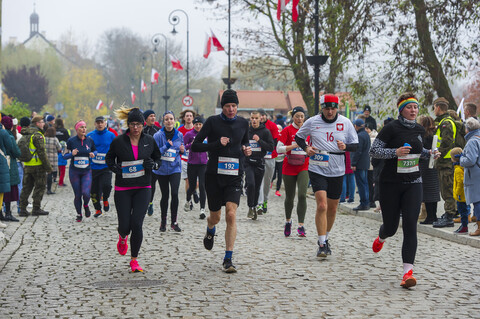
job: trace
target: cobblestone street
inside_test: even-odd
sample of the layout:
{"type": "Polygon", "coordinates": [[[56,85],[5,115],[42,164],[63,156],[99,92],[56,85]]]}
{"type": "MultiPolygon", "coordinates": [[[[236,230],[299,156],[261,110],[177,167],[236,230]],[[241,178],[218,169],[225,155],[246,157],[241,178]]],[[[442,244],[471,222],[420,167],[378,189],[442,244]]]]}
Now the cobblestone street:
{"type": "Polygon", "coordinates": [[[339,212],[330,238],[333,254],[323,261],[316,258],[317,238],[314,223],[314,201],[309,198],[306,222],[307,238],[283,237],[284,218],[283,197],[270,196],[268,213],[255,221],[247,219],[246,197],[242,197],[237,215],[238,231],[233,260],[239,271],[235,274],[225,274],[221,269],[225,244],[224,237],[225,223],[223,219],[217,227],[216,243],[212,251],[205,250],[202,242],[207,222],[198,218],[198,204],[192,212],[183,213],[184,189],[182,182],[178,223],[183,231],[160,233],[159,189],[156,194],[154,216],[145,216],[144,239],[138,260],[145,273],[129,273],[129,256],[120,256],[117,251],[116,212],[112,193],[110,210],[98,219],[90,218],[76,224],[71,187],[58,188],[56,194],[43,197],[44,209],[51,211],[49,216],[21,218],[21,223],[10,223],[4,231],[6,239],[0,245],[0,318],[159,318],[168,317],[191,318],[403,318],[480,318],[480,278],[476,273],[480,264],[480,249],[420,233],[414,274],[417,279],[417,286],[409,290],[400,287],[402,273],[401,247],[402,231],[387,241],[379,255],[372,252],[371,245],[378,232],[379,220],[339,212]]]}

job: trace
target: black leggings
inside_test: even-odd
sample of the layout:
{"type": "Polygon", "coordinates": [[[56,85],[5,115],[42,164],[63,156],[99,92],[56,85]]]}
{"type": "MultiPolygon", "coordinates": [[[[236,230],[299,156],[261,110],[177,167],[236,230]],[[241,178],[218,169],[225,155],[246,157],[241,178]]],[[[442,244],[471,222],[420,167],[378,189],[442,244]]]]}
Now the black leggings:
{"type": "Polygon", "coordinates": [[[281,187],[282,181],[282,175],[283,161],[280,162],[276,161],[275,164],[274,174],[272,178],[272,182],[276,179],[277,179],[276,186],[276,191],[279,191],[281,187]]]}
{"type": "Polygon", "coordinates": [[[122,191],[115,191],[114,197],[115,205],[117,210],[118,224],[118,232],[123,238],[131,233],[130,241],[131,251],[131,257],[138,257],[138,253],[140,249],[143,238],[143,229],[142,231],[143,222],[149,201],[151,189],[149,188],[140,188],[142,189],[137,189],[122,191]]]}
{"type": "Polygon", "coordinates": [[[107,168],[97,170],[92,170],[92,184],[90,192],[91,192],[91,199],[95,210],[101,210],[101,206],[100,202],[103,196],[103,201],[108,201],[111,193],[112,185],[112,172],[107,168]]]}
{"type": "Polygon", "coordinates": [[[427,219],[430,220],[437,220],[437,202],[424,202],[427,214],[427,219]]]}
{"type": "Polygon", "coordinates": [[[206,199],[205,184],[205,180],[206,164],[188,164],[187,169],[187,173],[189,185],[189,188],[187,192],[187,201],[190,201],[192,196],[195,191],[197,183],[197,177],[198,179],[199,188],[200,196],[200,205],[201,209],[205,208],[206,199]]]}
{"type": "Polygon", "coordinates": [[[155,195],[156,185],[158,178],[159,175],[152,173],[151,176],[151,194],[150,203],[154,202],[153,201],[154,195],[155,195]]]}
{"type": "Polygon", "coordinates": [[[422,183],[406,184],[402,184],[380,183],[380,203],[382,210],[383,223],[380,228],[379,237],[385,239],[394,235],[398,228],[401,212],[402,216],[402,226],[404,234],[402,248],[402,257],[403,263],[413,264],[414,263],[417,246],[417,222],[420,210],[423,194],[422,183]]]}
{"type": "Polygon", "coordinates": [[[245,166],[246,172],[246,176],[247,196],[248,208],[256,207],[258,203],[260,188],[261,187],[265,171],[264,165],[257,165],[259,166],[247,164],[245,166]]]}
{"type": "Polygon", "coordinates": [[[161,213],[161,221],[162,225],[166,225],[167,218],[168,204],[170,189],[171,191],[171,202],[170,206],[171,214],[171,225],[175,224],[177,221],[177,215],[179,202],[178,195],[181,176],[181,173],[175,173],[170,175],[157,175],[158,180],[160,187],[162,195],[160,203],[161,213]]]}

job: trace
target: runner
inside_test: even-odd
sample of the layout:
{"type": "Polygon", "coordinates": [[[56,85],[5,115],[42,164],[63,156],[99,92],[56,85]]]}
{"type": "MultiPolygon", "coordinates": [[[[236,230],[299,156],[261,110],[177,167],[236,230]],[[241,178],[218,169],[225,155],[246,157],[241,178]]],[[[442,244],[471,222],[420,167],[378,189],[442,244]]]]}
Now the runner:
{"type": "Polygon", "coordinates": [[[158,168],[160,164],[160,152],[153,138],[149,135],[142,133],[144,122],[143,113],[137,108],[121,108],[115,111],[118,119],[127,121],[128,128],[125,134],[120,135],[113,140],[106,155],[106,163],[111,171],[115,174],[115,187],[114,200],[117,211],[119,239],[117,245],[117,249],[120,255],[125,255],[128,250],[127,240],[130,233],[131,257],[130,266],[132,272],[144,272],[139,265],[137,259],[143,238],[143,222],[150,198],[152,169],[158,168]]]}
{"type": "Polygon", "coordinates": [[[238,98],[235,90],[227,89],[223,94],[221,99],[222,113],[208,118],[200,132],[196,136],[191,149],[196,152],[208,151],[209,157],[205,180],[208,203],[210,214],[207,220],[207,230],[204,240],[204,245],[207,250],[211,250],[214,244],[215,226],[220,221],[222,205],[226,207],[225,211],[227,227],[225,232],[226,250],[222,268],[228,273],[236,273],[236,268],[232,262],[233,249],[236,236],[236,210],[240,202],[241,190],[241,171],[243,167],[244,156],[251,156],[251,151],[248,140],[248,122],[243,118],[237,117],[238,103],[238,98]],[[208,145],[202,142],[208,137],[208,145]]]}
{"type": "Polygon", "coordinates": [[[379,252],[382,248],[386,239],[396,234],[401,214],[402,216],[402,227],[404,235],[402,247],[402,255],[404,272],[401,287],[408,288],[416,285],[416,280],[413,276],[413,266],[417,245],[417,221],[422,200],[422,179],[418,164],[420,157],[430,157],[430,151],[423,148],[422,140],[425,130],[421,125],[416,123],[416,118],[418,114],[418,101],[415,95],[409,92],[401,95],[397,102],[399,113],[398,119],[385,126],[380,132],[372,145],[370,152],[371,157],[385,159],[385,165],[380,176],[380,201],[383,223],[380,228],[378,237],[374,240],[372,248],[375,253],[379,252]]]}
{"type": "Polygon", "coordinates": [[[171,229],[177,232],[182,232],[177,222],[177,217],[179,202],[178,195],[182,166],[180,157],[185,151],[182,132],[174,128],[175,118],[172,111],[167,111],[163,116],[163,128],[154,135],[154,139],[158,146],[161,154],[161,163],[158,169],[153,171],[157,176],[162,195],[160,203],[161,213],[161,219],[160,232],[165,232],[166,228],[169,194],[171,190],[171,201],[170,205],[171,217],[171,229]]]}
{"type": "Polygon", "coordinates": [[[191,196],[195,193],[195,189],[198,181],[200,196],[200,219],[205,219],[205,204],[206,200],[205,183],[205,178],[206,166],[208,158],[206,152],[189,152],[190,149],[195,137],[203,126],[204,121],[202,117],[196,117],[193,121],[194,129],[186,133],[184,137],[185,148],[188,153],[188,163],[187,172],[189,183],[189,188],[187,192],[187,202],[191,202],[191,196]]]}
{"type": "Polygon", "coordinates": [[[303,126],[305,119],[305,110],[301,107],[297,105],[290,113],[293,123],[282,130],[277,146],[277,154],[286,154],[285,158],[283,162],[282,173],[285,190],[285,199],[284,201],[286,221],[284,229],[284,235],[288,238],[291,234],[292,220],[291,218],[294,205],[294,201],[296,188],[298,188],[297,199],[298,197],[297,209],[298,225],[297,232],[299,237],[306,237],[306,232],[304,226],[304,222],[307,206],[306,197],[309,179],[308,174],[308,168],[309,160],[305,151],[300,148],[295,141],[296,132],[303,126]]]}
{"type": "Polygon", "coordinates": [[[115,136],[115,135],[106,128],[106,119],[102,116],[100,116],[95,119],[95,130],[87,134],[94,142],[98,153],[96,155],[92,160],[91,169],[92,167],[92,176],[91,197],[95,210],[96,210],[94,216],[96,218],[102,215],[102,213],[100,201],[103,201],[103,207],[105,212],[109,211],[110,206],[108,201],[112,187],[112,173],[106,164],[105,157],[115,136]]]}
{"type": "MultiPolygon", "coordinates": [[[[154,134],[160,130],[160,129],[161,128],[156,125],[156,115],[153,110],[146,110],[143,114],[145,121],[145,126],[143,130],[143,133],[149,135],[153,137],[154,134]]],[[[151,190],[151,197],[147,212],[148,215],[151,216],[153,215],[153,200],[156,188],[157,179],[157,175],[155,174],[151,174],[152,178],[151,185],[152,189],[151,190]]]]}
{"type": "Polygon", "coordinates": [[[88,206],[90,199],[90,194],[92,179],[92,175],[90,162],[90,158],[95,157],[97,153],[94,142],[91,138],[86,136],[86,124],[82,119],[75,124],[75,128],[77,135],[69,138],[67,142],[66,153],[63,159],[70,159],[69,173],[69,177],[74,193],[74,205],[77,213],[76,222],[81,222],[83,218],[82,213],[82,197],[83,199],[83,207],[85,211],[85,217],[90,217],[91,213],[88,206]]]}
{"type": "MultiPolygon", "coordinates": [[[[180,113],[180,118],[183,125],[177,129],[183,134],[181,135],[185,136],[187,132],[192,131],[194,126],[193,121],[197,114],[191,109],[187,109],[180,113]]],[[[188,193],[189,186],[188,173],[187,175],[188,159],[189,155],[187,150],[181,157],[181,179],[185,181],[185,191],[187,195],[188,193]]],[[[184,211],[187,212],[193,210],[193,204],[191,200],[189,201],[187,200],[184,206],[184,211]]],[[[199,202],[199,197],[195,190],[194,194],[194,202],[197,203],[199,202]]]]}
{"type": "Polygon", "coordinates": [[[345,173],[345,151],[355,151],[358,144],[358,135],[349,119],[337,113],[339,100],[337,96],[330,94],[321,96],[320,101],[322,109],[320,114],[307,120],[297,133],[295,140],[300,147],[310,156],[308,172],[317,204],[315,220],[318,237],[318,246],[317,257],[324,258],[331,254],[331,250],[328,238],[336,217],[336,212],[343,186],[343,177],[345,173]],[[307,146],[305,140],[309,135],[311,145],[307,146]]]}
{"type": "Polygon", "coordinates": [[[272,152],[274,147],[273,139],[268,129],[266,129],[264,124],[260,122],[260,113],[256,111],[251,113],[249,130],[248,135],[252,154],[246,158],[245,165],[247,192],[248,212],[247,217],[256,220],[257,218],[257,210],[260,188],[261,187],[265,170],[265,160],[264,158],[267,152],[272,152]]]}

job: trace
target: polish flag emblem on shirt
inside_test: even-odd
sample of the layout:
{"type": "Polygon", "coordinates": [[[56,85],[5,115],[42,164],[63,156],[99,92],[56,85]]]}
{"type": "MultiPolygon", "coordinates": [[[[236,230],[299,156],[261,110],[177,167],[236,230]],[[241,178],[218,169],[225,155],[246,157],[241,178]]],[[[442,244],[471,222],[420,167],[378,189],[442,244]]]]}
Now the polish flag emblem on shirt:
{"type": "Polygon", "coordinates": [[[344,124],[342,123],[337,123],[336,126],[337,131],[343,131],[344,129],[344,124]]]}

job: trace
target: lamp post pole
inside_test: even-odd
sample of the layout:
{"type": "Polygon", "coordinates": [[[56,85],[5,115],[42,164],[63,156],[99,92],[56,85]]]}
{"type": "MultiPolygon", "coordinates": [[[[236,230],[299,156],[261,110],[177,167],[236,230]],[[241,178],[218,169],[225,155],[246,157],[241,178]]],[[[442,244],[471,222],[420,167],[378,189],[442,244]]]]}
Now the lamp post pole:
{"type": "MultiPolygon", "coordinates": [[[[142,70],[144,67],[145,61],[147,57],[147,55],[149,55],[151,59],[151,66],[153,69],[153,57],[152,53],[148,52],[149,51],[144,51],[141,56],[142,60],[142,70]]],[[[153,83],[151,83],[150,100],[150,101],[148,104],[150,108],[151,109],[152,109],[154,104],[153,99],[153,83]]]]}
{"type": "Polygon", "coordinates": [[[164,37],[163,38],[165,42],[164,59],[164,70],[165,74],[164,83],[164,90],[165,88],[164,96],[162,96],[165,102],[165,112],[167,112],[168,108],[168,100],[170,96],[168,96],[168,67],[168,43],[167,39],[165,35],[161,33],[158,33],[153,36],[151,41],[154,46],[154,53],[157,53],[157,46],[159,45],[160,37],[164,37]]]}
{"type": "Polygon", "coordinates": [[[180,9],[177,9],[172,11],[169,15],[169,21],[172,26],[173,24],[173,30],[171,31],[174,36],[177,32],[175,29],[175,25],[179,25],[180,19],[177,15],[175,15],[176,12],[180,12],[184,14],[186,16],[187,26],[187,58],[186,75],[187,79],[186,90],[186,95],[189,95],[189,19],[188,15],[184,10],[180,9]]]}

